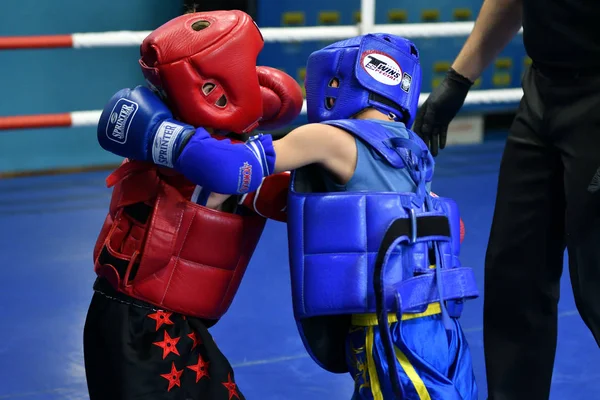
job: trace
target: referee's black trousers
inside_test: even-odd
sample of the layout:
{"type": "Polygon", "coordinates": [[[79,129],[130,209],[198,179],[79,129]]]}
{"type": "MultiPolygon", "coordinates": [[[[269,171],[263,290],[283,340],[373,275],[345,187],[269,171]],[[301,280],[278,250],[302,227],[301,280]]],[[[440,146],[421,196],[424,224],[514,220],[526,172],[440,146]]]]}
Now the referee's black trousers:
{"type": "Polygon", "coordinates": [[[484,338],[489,400],[549,399],[549,395],[557,340],[557,308],[565,247],[568,252],[570,276],[577,309],[596,340],[600,344],[600,69],[595,72],[544,69],[534,66],[527,71],[523,79],[524,95],[509,134],[501,163],[494,215],[485,262],[484,338]]]}

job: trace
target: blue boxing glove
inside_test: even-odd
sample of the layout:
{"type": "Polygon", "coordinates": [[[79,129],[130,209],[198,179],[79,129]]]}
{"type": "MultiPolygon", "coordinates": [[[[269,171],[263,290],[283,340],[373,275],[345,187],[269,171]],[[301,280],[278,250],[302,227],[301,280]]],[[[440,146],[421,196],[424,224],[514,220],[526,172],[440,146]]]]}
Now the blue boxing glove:
{"type": "Polygon", "coordinates": [[[263,178],[273,174],[275,167],[276,156],[271,135],[256,135],[244,143],[233,143],[228,139],[219,140],[214,138],[204,128],[198,128],[194,134],[186,144],[175,164],[175,168],[191,181],[209,191],[224,194],[242,194],[255,191],[261,185],[263,178]]]}
{"type": "Polygon", "coordinates": [[[173,167],[186,142],[195,131],[194,127],[174,120],[172,114],[164,103],[149,89],[145,87],[139,86],[133,89],[122,89],[113,96],[105,107],[101,115],[97,130],[98,141],[102,148],[114,154],[124,157],[142,161],[150,161],[158,165],[169,167],[173,167]]]}
{"type": "Polygon", "coordinates": [[[254,191],[260,186],[263,178],[273,173],[275,161],[275,153],[270,135],[257,135],[245,143],[235,144],[228,139],[218,140],[211,136],[206,129],[193,127],[174,120],[172,114],[157,96],[147,88],[139,86],[133,89],[123,89],[114,95],[104,109],[99,122],[97,133],[99,143],[105,150],[120,156],[142,161],[149,161],[158,165],[174,168],[194,183],[209,191],[224,194],[242,194],[254,191]]]}

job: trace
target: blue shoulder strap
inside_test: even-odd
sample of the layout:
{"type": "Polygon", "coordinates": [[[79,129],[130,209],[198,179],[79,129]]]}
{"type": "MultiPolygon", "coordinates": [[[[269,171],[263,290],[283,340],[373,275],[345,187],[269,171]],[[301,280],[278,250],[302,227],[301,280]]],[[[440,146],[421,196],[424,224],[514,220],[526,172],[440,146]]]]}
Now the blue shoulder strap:
{"type": "Polygon", "coordinates": [[[383,125],[375,121],[346,119],[329,121],[323,123],[343,129],[366,142],[391,165],[396,168],[406,168],[418,188],[419,195],[424,191],[424,183],[432,181],[434,161],[424,142],[413,132],[407,129],[406,130],[408,138],[399,137],[395,135],[383,125]]]}
{"type": "Polygon", "coordinates": [[[393,133],[380,124],[373,121],[357,120],[346,119],[348,120],[335,120],[322,123],[338,127],[358,137],[367,143],[390,164],[396,168],[404,168],[406,165],[400,154],[396,149],[396,146],[389,140],[397,137],[393,133]]]}

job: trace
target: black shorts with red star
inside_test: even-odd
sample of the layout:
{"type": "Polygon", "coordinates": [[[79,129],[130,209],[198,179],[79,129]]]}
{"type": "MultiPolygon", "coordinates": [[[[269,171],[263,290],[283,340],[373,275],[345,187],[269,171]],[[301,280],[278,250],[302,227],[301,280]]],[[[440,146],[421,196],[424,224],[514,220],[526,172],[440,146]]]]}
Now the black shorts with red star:
{"type": "Polygon", "coordinates": [[[117,292],[104,279],[98,279],[94,287],[95,291],[87,315],[84,331],[84,353],[86,373],[90,400],[223,400],[244,399],[235,382],[232,367],[215,343],[204,321],[159,309],[153,306],[117,292]]]}

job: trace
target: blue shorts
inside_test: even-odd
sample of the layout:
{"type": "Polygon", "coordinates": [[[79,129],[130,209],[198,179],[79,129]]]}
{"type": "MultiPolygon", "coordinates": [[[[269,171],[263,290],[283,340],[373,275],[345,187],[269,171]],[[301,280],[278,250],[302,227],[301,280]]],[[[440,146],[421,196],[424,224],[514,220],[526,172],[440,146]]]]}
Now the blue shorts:
{"type": "MultiPolygon", "coordinates": [[[[452,329],[447,332],[442,321],[439,302],[430,305],[426,311],[420,314],[404,314],[400,323],[395,315],[390,315],[389,324],[396,357],[396,362],[399,378],[404,395],[402,399],[427,400],[477,400],[478,393],[472,366],[470,351],[464,334],[457,319],[451,319],[452,329]]],[[[376,400],[394,399],[387,361],[375,314],[353,315],[352,324],[346,343],[346,352],[347,364],[355,382],[355,389],[353,399],[376,400]]]]}

